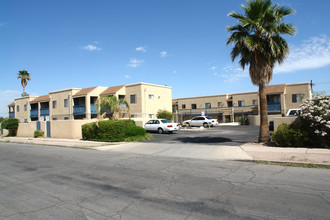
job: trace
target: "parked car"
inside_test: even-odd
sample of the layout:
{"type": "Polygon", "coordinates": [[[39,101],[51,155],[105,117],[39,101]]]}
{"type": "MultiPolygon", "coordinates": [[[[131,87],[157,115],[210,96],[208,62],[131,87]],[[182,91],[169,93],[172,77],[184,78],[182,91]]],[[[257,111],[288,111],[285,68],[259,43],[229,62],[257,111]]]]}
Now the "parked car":
{"type": "MultiPolygon", "coordinates": [[[[301,109],[289,109],[287,112],[287,114],[283,114],[282,117],[295,117],[299,115],[301,111],[301,109]]],[[[274,131],[274,121],[272,120],[273,121],[269,121],[269,129],[270,131],[274,131]]]]}
{"type": "Polygon", "coordinates": [[[208,116],[198,116],[191,119],[192,120],[187,120],[183,121],[182,125],[193,126],[202,126],[207,127],[212,126],[210,127],[217,125],[218,123],[217,119],[214,119],[208,116]]]}
{"type": "Polygon", "coordinates": [[[178,123],[174,123],[167,119],[152,119],[154,120],[149,120],[144,126],[145,130],[150,131],[154,131],[160,134],[165,133],[163,132],[173,133],[171,132],[176,131],[180,128],[178,123]]]}

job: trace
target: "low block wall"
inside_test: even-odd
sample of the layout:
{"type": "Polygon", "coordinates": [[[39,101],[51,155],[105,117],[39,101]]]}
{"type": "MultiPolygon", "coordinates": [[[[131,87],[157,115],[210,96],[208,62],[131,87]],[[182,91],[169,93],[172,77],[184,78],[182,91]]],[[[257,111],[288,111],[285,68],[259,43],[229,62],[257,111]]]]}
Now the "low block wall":
{"type": "Polygon", "coordinates": [[[81,130],[81,126],[84,124],[94,122],[97,120],[95,119],[91,120],[63,120],[51,121],[50,125],[51,125],[50,129],[51,137],[54,138],[62,138],[77,139],[81,139],[82,137],[81,130]]]}
{"type": "MultiPolygon", "coordinates": [[[[252,125],[256,126],[260,126],[260,115],[248,115],[249,124],[252,125]]],[[[268,122],[274,120],[274,118],[279,117],[281,117],[281,115],[268,115],[268,122]]]]}
{"type": "Polygon", "coordinates": [[[7,136],[9,133],[10,132],[6,129],[2,129],[1,136],[7,136]]]}
{"type": "Polygon", "coordinates": [[[36,121],[32,121],[34,122],[24,123],[19,123],[18,129],[17,132],[17,136],[24,137],[33,137],[34,135],[34,131],[37,130],[36,127],[36,121]]]}
{"type": "Polygon", "coordinates": [[[297,117],[275,117],[274,120],[274,131],[276,131],[278,129],[279,125],[284,124],[282,123],[290,124],[294,121],[295,121],[297,117]]]}

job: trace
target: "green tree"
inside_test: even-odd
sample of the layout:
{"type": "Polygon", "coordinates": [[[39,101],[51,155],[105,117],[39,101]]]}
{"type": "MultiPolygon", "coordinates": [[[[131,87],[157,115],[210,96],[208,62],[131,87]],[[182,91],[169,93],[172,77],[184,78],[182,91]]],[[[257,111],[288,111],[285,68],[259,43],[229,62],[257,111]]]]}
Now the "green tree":
{"type": "Polygon", "coordinates": [[[6,129],[9,131],[8,137],[9,136],[16,136],[17,128],[18,130],[19,120],[15,118],[10,118],[8,119],[3,120],[1,124],[1,128],[6,129]]]}
{"type": "Polygon", "coordinates": [[[103,96],[98,99],[96,103],[100,120],[101,120],[106,116],[104,115],[109,114],[110,118],[114,120],[118,120],[118,119],[122,118],[123,114],[123,110],[124,108],[129,116],[130,119],[130,109],[129,105],[127,101],[123,99],[117,99],[117,97],[113,96],[103,96]]]}
{"type": "Polygon", "coordinates": [[[269,135],[267,109],[267,102],[265,88],[269,83],[272,78],[274,65],[277,63],[282,63],[288,54],[289,50],[288,44],[283,37],[280,36],[283,34],[294,35],[295,31],[295,27],[290,24],[286,24],[282,22],[284,16],[294,13],[295,11],[285,6],[280,6],[277,4],[273,4],[271,0],[248,0],[246,5],[241,6],[244,11],[244,15],[237,12],[231,12],[227,15],[238,20],[238,24],[227,28],[227,31],[231,34],[227,40],[227,44],[233,44],[233,48],[231,52],[231,57],[233,62],[237,57],[240,57],[239,63],[243,70],[245,67],[249,66],[249,72],[251,80],[253,84],[259,86],[260,120],[259,142],[269,142],[269,135]]]}
{"type": "Polygon", "coordinates": [[[160,119],[165,119],[172,120],[174,115],[173,113],[165,110],[159,110],[156,115],[157,118],[160,119]]]}
{"type": "Polygon", "coordinates": [[[22,70],[17,73],[17,78],[20,79],[21,79],[21,84],[23,88],[23,90],[22,97],[27,96],[29,95],[25,92],[25,88],[29,80],[31,80],[30,75],[32,75],[25,70],[22,70]]]}

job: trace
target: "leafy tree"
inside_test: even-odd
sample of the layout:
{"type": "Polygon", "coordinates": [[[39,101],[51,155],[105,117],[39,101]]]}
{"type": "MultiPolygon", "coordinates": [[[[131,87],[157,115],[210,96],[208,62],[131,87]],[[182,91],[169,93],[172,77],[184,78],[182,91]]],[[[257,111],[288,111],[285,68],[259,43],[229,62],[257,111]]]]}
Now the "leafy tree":
{"type": "Polygon", "coordinates": [[[227,44],[233,44],[233,48],[231,52],[231,57],[233,62],[237,57],[240,57],[239,63],[243,70],[245,67],[249,66],[249,72],[251,80],[253,84],[259,86],[260,120],[259,142],[269,142],[269,134],[267,112],[267,102],[265,88],[269,83],[272,78],[274,65],[277,63],[282,63],[286,57],[289,51],[288,43],[280,36],[284,34],[294,35],[296,29],[293,25],[282,23],[284,16],[294,13],[295,11],[285,6],[280,6],[277,4],[273,4],[271,0],[248,0],[246,5],[241,6],[244,11],[244,15],[237,12],[231,12],[227,15],[238,20],[238,24],[227,28],[227,31],[231,34],[227,40],[227,44]]]}
{"type": "Polygon", "coordinates": [[[7,118],[0,117],[0,123],[7,118]]]}
{"type": "Polygon", "coordinates": [[[27,96],[29,95],[25,92],[25,88],[29,80],[31,80],[30,75],[32,75],[25,70],[22,70],[17,73],[17,78],[20,79],[21,79],[21,84],[23,88],[23,90],[22,97],[27,96]]]}
{"type": "Polygon", "coordinates": [[[174,115],[173,113],[165,110],[159,110],[156,115],[157,118],[160,119],[165,119],[172,120],[174,115]]]}
{"type": "Polygon", "coordinates": [[[3,120],[1,124],[1,128],[6,129],[9,131],[8,137],[9,136],[16,136],[17,129],[19,124],[19,120],[15,118],[11,118],[3,120]]]}

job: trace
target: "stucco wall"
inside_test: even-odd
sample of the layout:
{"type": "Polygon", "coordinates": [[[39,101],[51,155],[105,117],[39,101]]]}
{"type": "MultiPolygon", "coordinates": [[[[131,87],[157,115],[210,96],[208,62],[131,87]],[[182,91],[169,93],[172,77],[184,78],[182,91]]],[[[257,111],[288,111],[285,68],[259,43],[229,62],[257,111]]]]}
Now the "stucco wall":
{"type": "Polygon", "coordinates": [[[294,121],[295,121],[297,117],[275,117],[274,120],[274,131],[276,131],[279,126],[280,125],[284,123],[289,124],[290,124],[294,121]]]}
{"type": "MultiPolygon", "coordinates": [[[[250,125],[259,126],[260,126],[260,115],[249,115],[248,117],[249,123],[250,125]]],[[[274,120],[274,118],[279,117],[281,117],[281,115],[268,115],[268,122],[274,120]]]]}
{"type": "Polygon", "coordinates": [[[24,123],[19,123],[18,129],[17,132],[17,136],[24,137],[33,137],[34,135],[34,131],[37,130],[36,127],[36,121],[32,121],[34,122],[24,123]]]}
{"type": "Polygon", "coordinates": [[[50,126],[51,124],[50,130],[51,128],[51,137],[54,138],[65,138],[76,139],[80,139],[82,138],[81,131],[81,126],[84,124],[94,122],[97,120],[58,120],[56,121],[51,121],[50,126]]]}

